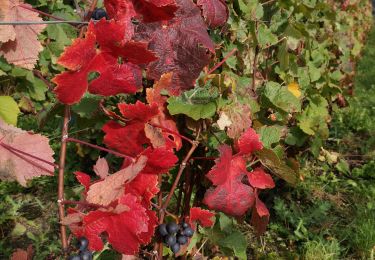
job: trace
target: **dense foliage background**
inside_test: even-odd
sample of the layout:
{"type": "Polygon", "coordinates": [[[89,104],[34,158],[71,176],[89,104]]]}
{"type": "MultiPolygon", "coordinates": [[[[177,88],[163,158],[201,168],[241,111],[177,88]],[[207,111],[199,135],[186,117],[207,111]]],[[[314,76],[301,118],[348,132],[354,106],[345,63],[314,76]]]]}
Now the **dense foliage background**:
{"type": "MultiPolygon", "coordinates": [[[[208,30],[216,48],[209,65],[203,69],[194,89],[168,99],[168,110],[176,119],[181,133],[192,138],[198,121],[206,127],[196,156],[217,156],[217,147],[222,143],[232,144],[250,124],[258,132],[265,148],[258,156],[262,164],[275,175],[276,188],[263,193],[261,197],[271,212],[270,222],[265,235],[257,237],[247,216],[236,220],[218,212],[214,228],[200,229],[191,242],[188,252],[211,257],[235,256],[242,258],[288,259],[298,257],[308,259],[367,259],[373,257],[375,249],[375,224],[374,147],[374,83],[375,33],[370,31],[372,22],[370,1],[360,0],[342,1],[298,0],[258,1],[233,0],[227,2],[229,17],[225,25],[208,30]],[[225,63],[214,71],[208,70],[224,59],[225,63]]],[[[28,70],[9,64],[4,58],[0,57],[0,98],[5,96],[13,98],[0,103],[0,117],[24,129],[44,134],[49,138],[56,155],[59,155],[63,110],[64,106],[56,100],[51,79],[65,69],[56,60],[78,35],[79,29],[68,24],[50,25],[38,36],[43,47],[35,70],[28,70]],[[15,104],[15,108],[10,111],[3,109],[15,104]]],[[[59,235],[59,222],[57,214],[57,178],[42,177],[33,180],[26,189],[13,182],[0,181],[0,259],[8,258],[16,248],[24,248],[32,244],[36,259],[54,259],[62,256],[59,235]]],[[[71,106],[70,135],[104,147],[102,127],[108,119],[99,106],[102,98],[87,93],[80,102],[71,106]]],[[[68,144],[66,172],[70,173],[79,170],[93,175],[92,167],[99,156],[104,156],[114,165],[121,165],[115,157],[78,144],[68,144]]],[[[35,0],[28,2],[35,8],[67,20],[79,20],[91,3],[81,2],[35,0]]],[[[83,189],[72,174],[65,174],[66,199],[79,200],[83,189]]],[[[106,99],[106,108],[115,110],[118,102],[132,103],[146,98],[143,92],[133,95],[117,95],[106,99]]],[[[213,166],[211,162],[196,161],[190,170],[203,176],[213,166]]],[[[193,189],[193,200],[199,203],[209,183],[203,181],[193,189]]],[[[104,250],[95,254],[98,259],[116,259],[117,254],[107,244],[104,250]]],[[[172,170],[170,175],[166,176],[163,190],[169,190],[177,170],[172,170]]],[[[144,87],[153,86],[153,80],[144,80],[144,87]]],[[[172,199],[171,210],[175,210],[177,200],[172,199]]],[[[151,252],[152,245],[141,249],[151,252]]],[[[166,250],[165,255],[173,256],[166,250]]]]}

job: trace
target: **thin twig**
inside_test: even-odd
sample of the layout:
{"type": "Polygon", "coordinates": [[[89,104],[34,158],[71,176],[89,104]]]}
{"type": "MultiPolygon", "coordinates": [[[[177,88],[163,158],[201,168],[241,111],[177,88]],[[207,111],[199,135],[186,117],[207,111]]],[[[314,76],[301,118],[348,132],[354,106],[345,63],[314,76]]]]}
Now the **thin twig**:
{"type": "Polygon", "coordinates": [[[35,69],[34,68],[33,73],[34,75],[40,79],[47,85],[49,90],[51,91],[53,90],[53,86],[52,85],[48,80],[44,78],[41,72],[35,69]]]}
{"type": "Polygon", "coordinates": [[[59,166],[57,164],[51,163],[51,162],[38,157],[28,153],[15,148],[4,143],[1,143],[0,141],[0,145],[9,150],[9,149],[14,151],[16,152],[32,158],[40,161],[52,166],[57,169],[59,166]]]}
{"type": "Polygon", "coordinates": [[[66,141],[69,142],[73,142],[85,145],[98,150],[104,151],[117,156],[132,159],[130,160],[134,160],[134,158],[128,155],[123,154],[113,150],[109,149],[96,145],[83,141],[78,139],[72,138],[66,138],[65,142],[66,141]]]}
{"type": "Polygon", "coordinates": [[[223,66],[221,65],[225,63],[224,62],[234,54],[234,53],[239,49],[235,48],[227,54],[223,59],[222,61],[217,64],[212,68],[209,70],[207,74],[208,74],[208,75],[212,73],[221,66],[223,66]]]}
{"type": "Polygon", "coordinates": [[[38,168],[39,168],[44,171],[49,173],[49,174],[53,176],[54,172],[49,170],[42,166],[38,164],[32,160],[21,154],[12,149],[8,146],[2,143],[0,143],[1,146],[16,156],[22,159],[32,165],[38,168]]]}
{"type": "MultiPolygon", "coordinates": [[[[70,107],[66,105],[65,108],[64,113],[64,117],[61,142],[60,159],[59,163],[58,186],[58,204],[60,221],[64,218],[65,214],[65,210],[64,206],[65,205],[60,202],[64,201],[64,175],[66,155],[67,142],[66,140],[68,136],[68,128],[70,117],[70,107]]],[[[65,252],[68,248],[68,242],[67,237],[66,228],[64,225],[60,225],[60,232],[61,236],[62,246],[65,252]]]]}
{"type": "MultiPolygon", "coordinates": [[[[178,217],[172,213],[166,210],[165,209],[165,213],[170,216],[177,220],[178,220],[178,217]]],[[[151,205],[157,209],[160,210],[161,207],[157,204],[152,202],[151,201],[151,205]]]]}
{"type": "Polygon", "coordinates": [[[35,12],[41,15],[46,16],[59,21],[64,21],[66,20],[60,17],[55,16],[44,12],[33,8],[25,5],[23,4],[18,5],[22,8],[26,9],[30,11],[35,12]]]}

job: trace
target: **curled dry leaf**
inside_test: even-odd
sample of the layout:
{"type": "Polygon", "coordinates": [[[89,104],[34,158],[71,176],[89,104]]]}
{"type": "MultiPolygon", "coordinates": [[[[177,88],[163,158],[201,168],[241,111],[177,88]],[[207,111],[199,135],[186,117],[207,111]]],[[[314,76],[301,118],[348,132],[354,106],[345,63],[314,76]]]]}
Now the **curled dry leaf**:
{"type": "Polygon", "coordinates": [[[92,184],[89,189],[87,193],[87,201],[91,203],[106,206],[115,200],[121,197],[124,193],[124,184],[130,181],[136,177],[138,173],[142,171],[146,164],[147,160],[147,156],[140,156],[136,162],[121,170],[105,178],[103,181],[92,184]]]}
{"type": "MultiPolygon", "coordinates": [[[[0,33],[0,42],[3,43],[9,41],[14,41],[16,37],[16,33],[14,27],[11,25],[2,25],[2,27],[0,33]]],[[[6,0],[2,0],[1,2],[0,0],[0,21],[6,21],[10,20],[10,2],[6,0]]]]}
{"type": "Polygon", "coordinates": [[[22,186],[26,186],[27,180],[44,175],[53,175],[54,169],[53,165],[54,161],[53,155],[54,153],[52,149],[49,145],[49,141],[47,137],[37,134],[30,133],[9,125],[0,120],[0,180],[17,180],[22,186]],[[41,159],[45,161],[38,160],[34,158],[18,152],[12,149],[16,149],[41,159]]]}
{"type": "Polygon", "coordinates": [[[94,172],[102,179],[104,179],[108,176],[109,172],[109,167],[106,159],[104,158],[100,158],[100,156],[93,168],[94,172]]]}
{"type": "Polygon", "coordinates": [[[207,24],[212,28],[213,28],[224,25],[226,22],[229,16],[229,11],[227,7],[227,5],[224,0],[198,0],[196,4],[202,8],[203,15],[205,18],[207,24]]]}
{"type": "MultiPolygon", "coordinates": [[[[0,42],[2,42],[0,49],[0,55],[4,56],[8,62],[27,69],[33,69],[38,57],[39,53],[43,48],[37,38],[38,34],[42,32],[47,25],[29,25],[17,26],[9,25],[4,27],[2,25],[0,36],[0,42]]],[[[2,0],[0,3],[0,21],[24,21],[41,22],[42,20],[37,13],[26,9],[21,6],[25,6],[31,9],[31,6],[18,0],[2,0]]]]}
{"type": "Polygon", "coordinates": [[[32,246],[30,244],[27,249],[28,250],[19,249],[21,248],[16,249],[16,251],[12,254],[11,259],[12,260],[31,260],[33,257],[34,251],[32,246]]]}

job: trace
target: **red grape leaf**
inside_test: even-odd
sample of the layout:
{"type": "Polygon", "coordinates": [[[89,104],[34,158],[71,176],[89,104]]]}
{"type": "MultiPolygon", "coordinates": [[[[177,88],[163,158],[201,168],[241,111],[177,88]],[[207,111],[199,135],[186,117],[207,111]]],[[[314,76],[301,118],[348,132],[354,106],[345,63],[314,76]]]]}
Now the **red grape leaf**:
{"type": "MultiPolygon", "coordinates": [[[[9,63],[28,69],[33,69],[37,61],[39,53],[43,48],[37,37],[44,29],[47,25],[39,24],[33,24],[35,25],[9,26],[1,27],[0,39],[2,40],[0,46],[0,56],[4,56],[9,63]]],[[[6,14],[4,18],[8,21],[28,21],[41,22],[42,20],[37,13],[21,7],[24,6],[29,8],[33,8],[30,4],[25,4],[21,1],[17,0],[2,0],[2,7],[7,9],[1,11],[6,14]],[[3,2],[7,2],[4,6],[3,2]]]]}
{"type": "Polygon", "coordinates": [[[143,144],[148,144],[149,142],[148,138],[145,136],[144,129],[144,123],[137,123],[131,124],[124,126],[117,123],[112,120],[104,125],[103,129],[102,129],[105,133],[104,139],[104,143],[109,147],[127,155],[132,156],[136,156],[144,150],[143,144]]]}
{"type": "Polygon", "coordinates": [[[146,23],[160,21],[165,20],[169,20],[173,18],[178,7],[177,8],[176,1],[174,0],[132,0],[134,7],[136,11],[137,12],[142,15],[142,20],[146,23]]]}
{"type": "MultiPolygon", "coordinates": [[[[151,140],[146,137],[145,128],[145,124],[150,121],[155,122],[159,125],[163,126],[162,131],[162,135],[165,140],[165,148],[163,154],[173,159],[170,154],[174,154],[170,149],[177,147],[176,140],[168,131],[164,131],[164,129],[170,129],[174,132],[177,132],[176,125],[171,121],[163,120],[165,117],[159,109],[157,104],[153,103],[150,105],[145,104],[137,100],[136,104],[119,104],[118,106],[123,116],[126,120],[127,124],[123,126],[113,121],[106,124],[103,128],[103,130],[106,134],[104,138],[104,141],[106,145],[123,153],[131,156],[135,156],[141,153],[144,149],[144,145],[152,146],[151,140]],[[125,143],[128,145],[123,145],[125,143]]],[[[148,165],[152,164],[153,160],[149,160],[147,164],[148,165]]],[[[162,165],[160,161],[155,163],[162,165]]]]}
{"type": "Polygon", "coordinates": [[[178,159],[176,155],[174,154],[173,150],[164,148],[155,148],[153,149],[150,147],[140,154],[147,156],[148,159],[145,167],[142,171],[142,173],[153,174],[160,174],[165,173],[177,163],[178,159]]]}
{"type": "Polygon", "coordinates": [[[109,16],[117,20],[130,24],[131,19],[138,16],[142,16],[144,22],[152,22],[172,19],[177,8],[175,0],[105,0],[104,3],[109,16]]]}
{"type": "Polygon", "coordinates": [[[95,25],[92,23],[89,24],[85,39],[76,39],[71,46],[67,47],[61,57],[59,58],[58,63],[70,70],[57,75],[52,81],[57,85],[55,92],[59,100],[64,103],[69,104],[77,103],[88,89],[90,93],[108,96],[123,93],[134,93],[142,86],[142,79],[141,70],[138,65],[150,62],[156,59],[153,53],[147,50],[147,44],[138,42],[128,42],[124,40],[125,25],[114,21],[107,21],[103,19],[95,25]],[[97,73],[100,75],[89,83],[88,80],[90,73],[97,73]],[[96,41],[100,46],[96,50],[96,41]],[[119,58],[123,59],[121,63],[118,62],[119,58]],[[109,35],[108,30],[111,32],[109,35]]]}
{"type": "Polygon", "coordinates": [[[205,24],[201,16],[200,9],[190,0],[176,0],[179,7],[174,18],[166,22],[159,22],[137,25],[135,39],[149,42],[149,49],[155,52],[159,59],[147,65],[147,76],[152,79],[157,80],[165,73],[173,72],[172,79],[172,84],[170,94],[177,95],[183,90],[192,88],[201,71],[209,62],[210,58],[207,49],[214,53],[214,45],[207,32],[205,24]]]}
{"type": "Polygon", "coordinates": [[[104,179],[108,176],[109,172],[109,167],[106,159],[104,158],[100,158],[100,156],[93,168],[94,172],[102,179],[104,179]]]}
{"type": "Polygon", "coordinates": [[[90,176],[82,172],[75,172],[76,178],[80,183],[82,185],[85,187],[85,192],[87,192],[88,191],[90,186],[91,180],[90,176]]]}
{"type": "Polygon", "coordinates": [[[250,128],[248,128],[242,135],[239,139],[237,144],[240,152],[242,154],[250,154],[255,151],[260,150],[263,148],[263,144],[260,140],[259,136],[255,131],[254,129],[250,128]]]}
{"type": "Polygon", "coordinates": [[[270,174],[265,173],[263,169],[261,168],[257,168],[252,171],[253,172],[247,173],[250,185],[255,188],[262,189],[267,189],[274,188],[275,186],[275,184],[270,174]]]}
{"type": "Polygon", "coordinates": [[[224,25],[226,22],[229,16],[229,11],[226,4],[224,0],[198,0],[197,5],[201,7],[203,12],[203,16],[204,16],[207,23],[211,28],[213,28],[224,25]]]}
{"type": "Polygon", "coordinates": [[[147,161],[147,156],[140,156],[137,161],[131,164],[125,168],[115,173],[108,176],[103,180],[95,183],[91,185],[88,191],[86,200],[90,203],[106,206],[110,204],[114,201],[120,198],[124,193],[124,183],[129,182],[137,176],[137,174],[141,172],[145,166],[147,161]]]}
{"type": "Polygon", "coordinates": [[[189,218],[190,223],[197,222],[199,222],[202,227],[210,227],[214,225],[215,221],[215,213],[211,212],[208,210],[202,209],[198,207],[194,207],[190,209],[190,220],[189,218]]]}
{"type": "Polygon", "coordinates": [[[92,211],[87,215],[83,219],[82,227],[78,229],[74,230],[76,236],[84,236],[88,238],[89,242],[89,248],[92,250],[99,251],[103,249],[103,243],[100,235],[104,232],[106,232],[108,236],[108,241],[115,250],[123,254],[134,254],[138,253],[139,245],[145,241],[144,235],[151,233],[149,227],[150,217],[146,209],[138,202],[136,197],[130,194],[127,194],[120,198],[118,206],[112,211],[108,211],[100,210],[92,211]]]}
{"type": "Polygon", "coordinates": [[[130,120],[144,123],[148,121],[159,113],[158,106],[154,103],[150,105],[148,105],[139,101],[138,101],[134,104],[128,104],[124,103],[118,104],[119,109],[121,113],[125,118],[130,120]]]}
{"type": "Polygon", "coordinates": [[[269,221],[269,212],[267,208],[263,202],[258,198],[257,192],[255,192],[255,206],[253,209],[252,214],[251,223],[255,228],[257,235],[259,236],[265,232],[266,230],[267,225],[269,221]]]}
{"type": "Polygon", "coordinates": [[[143,202],[142,203],[145,207],[149,207],[151,199],[159,192],[158,181],[158,177],[157,175],[141,173],[137,175],[135,179],[130,182],[125,184],[125,191],[126,193],[130,193],[137,197],[139,201],[143,202]]]}
{"type": "Polygon", "coordinates": [[[44,175],[53,175],[54,169],[53,162],[54,164],[53,151],[51,147],[50,148],[48,138],[41,135],[28,132],[7,124],[0,120],[0,180],[17,180],[22,186],[26,186],[27,181],[36,177],[44,175]],[[45,162],[41,161],[15,151],[11,152],[11,148],[17,149],[23,152],[45,160],[45,162]]]}
{"type": "Polygon", "coordinates": [[[247,173],[246,166],[246,161],[240,156],[232,156],[231,146],[223,145],[219,147],[220,157],[216,162],[215,166],[208,172],[206,176],[216,187],[214,188],[210,188],[205,194],[203,202],[211,209],[221,211],[229,215],[236,216],[242,216],[254,203],[254,199],[253,188],[243,183],[242,180],[247,173]]]}

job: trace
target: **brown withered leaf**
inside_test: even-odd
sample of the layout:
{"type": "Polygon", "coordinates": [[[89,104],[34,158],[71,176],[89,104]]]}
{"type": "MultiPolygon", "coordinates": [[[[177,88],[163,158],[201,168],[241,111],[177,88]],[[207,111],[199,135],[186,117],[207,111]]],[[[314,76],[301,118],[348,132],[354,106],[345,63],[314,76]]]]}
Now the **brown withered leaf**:
{"type": "Polygon", "coordinates": [[[140,156],[136,162],[121,170],[113,174],[108,176],[102,181],[92,184],[89,189],[87,193],[87,202],[100,205],[106,206],[115,200],[121,197],[124,193],[124,184],[130,181],[136,177],[140,171],[142,171],[146,164],[147,160],[147,156],[140,156]]]}
{"type": "MultiPolygon", "coordinates": [[[[2,26],[0,36],[0,42],[2,42],[0,49],[0,55],[5,57],[8,62],[26,69],[33,69],[38,57],[39,53],[43,48],[37,38],[38,34],[42,32],[47,25],[20,25],[2,26]]],[[[21,1],[17,0],[0,0],[0,21],[31,21],[40,22],[42,20],[37,13],[23,8],[23,6],[31,8],[31,5],[25,4],[21,1]]]]}

